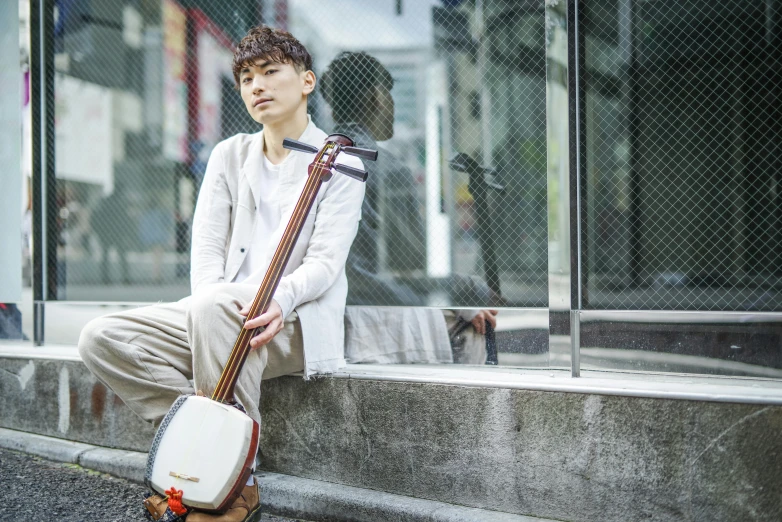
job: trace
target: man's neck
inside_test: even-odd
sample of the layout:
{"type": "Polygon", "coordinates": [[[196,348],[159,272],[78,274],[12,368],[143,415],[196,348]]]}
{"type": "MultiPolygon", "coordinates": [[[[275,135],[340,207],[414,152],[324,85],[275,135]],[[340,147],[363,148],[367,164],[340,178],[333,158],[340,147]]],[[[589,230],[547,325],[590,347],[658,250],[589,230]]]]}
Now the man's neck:
{"type": "Polygon", "coordinates": [[[264,153],[269,161],[273,164],[278,164],[285,160],[290,151],[287,149],[283,148],[283,139],[288,138],[298,140],[304,132],[308,125],[308,119],[306,110],[299,113],[293,118],[277,124],[268,124],[264,125],[263,133],[264,143],[264,153]]]}

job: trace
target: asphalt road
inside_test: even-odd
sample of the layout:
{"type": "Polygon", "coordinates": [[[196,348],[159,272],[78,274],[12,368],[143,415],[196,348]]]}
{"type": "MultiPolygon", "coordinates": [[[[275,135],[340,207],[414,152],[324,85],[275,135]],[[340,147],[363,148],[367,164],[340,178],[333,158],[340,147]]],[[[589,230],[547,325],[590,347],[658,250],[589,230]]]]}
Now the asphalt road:
{"type": "MultiPolygon", "coordinates": [[[[0,449],[0,522],[123,522],[144,521],[141,500],[146,490],[144,486],[83,468],[76,465],[53,462],[26,454],[0,449]]],[[[262,522],[294,522],[293,519],[264,515],[262,522]]]]}

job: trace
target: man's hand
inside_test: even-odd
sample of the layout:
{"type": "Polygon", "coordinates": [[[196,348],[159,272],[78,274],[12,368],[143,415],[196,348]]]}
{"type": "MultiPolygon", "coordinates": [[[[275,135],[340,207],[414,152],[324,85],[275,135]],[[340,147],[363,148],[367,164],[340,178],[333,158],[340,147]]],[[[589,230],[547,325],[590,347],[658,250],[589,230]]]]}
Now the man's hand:
{"type": "MultiPolygon", "coordinates": [[[[245,321],[243,328],[251,330],[261,327],[265,327],[265,329],[253,337],[250,342],[251,349],[257,349],[263,346],[272,340],[276,334],[282,330],[284,325],[284,320],[281,308],[275,300],[272,300],[268,310],[254,319],[245,321]]],[[[250,304],[247,304],[239,313],[246,317],[249,312],[250,304]]]]}
{"type": "Polygon", "coordinates": [[[486,324],[487,320],[491,324],[492,328],[496,328],[496,317],[498,310],[494,309],[480,310],[471,322],[476,332],[482,335],[486,335],[486,324]]]}

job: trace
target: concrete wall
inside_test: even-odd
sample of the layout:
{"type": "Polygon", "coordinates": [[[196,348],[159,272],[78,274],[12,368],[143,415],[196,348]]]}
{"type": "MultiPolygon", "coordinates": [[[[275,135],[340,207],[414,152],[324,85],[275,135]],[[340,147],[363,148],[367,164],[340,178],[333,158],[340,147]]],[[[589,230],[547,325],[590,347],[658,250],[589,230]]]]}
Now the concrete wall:
{"type": "Polygon", "coordinates": [[[148,452],[154,433],[152,426],[136,417],[113,392],[97,381],[80,361],[0,358],[0,427],[8,428],[108,447],[148,452]]]}
{"type": "MultiPolygon", "coordinates": [[[[263,384],[262,468],[269,471],[468,506],[555,519],[585,521],[782,520],[782,407],[518,390],[341,379],[320,379],[307,382],[297,377],[283,377],[263,384]]],[[[135,418],[116,397],[93,379],[80,362],[0,358],[0,426],[117,448],[147,451],[153,433],[151,426],[135,418]]]]}
{"type": "Polygon", "coordinates": [[[763,406],[417,384],[328,379],[307,383],[292,377],[268,381],[263,388],[264,424],[261,461],[263,469],[464,505],[563,520],[607,521],[650,520],[782,520],[782,408],[763,406]]]}

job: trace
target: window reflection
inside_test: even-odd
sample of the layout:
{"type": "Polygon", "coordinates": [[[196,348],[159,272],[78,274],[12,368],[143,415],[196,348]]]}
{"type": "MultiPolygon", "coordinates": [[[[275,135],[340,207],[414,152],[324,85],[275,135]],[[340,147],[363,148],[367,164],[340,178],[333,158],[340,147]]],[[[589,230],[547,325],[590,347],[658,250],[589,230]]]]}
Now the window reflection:
{"type": "Polygon", "coordinates": [[[314,51],[324,102],[318,117],[324,127],[356,133],[382,150],[374,182],[370,180],[361,231],[352,252],[350,304],[375,305],[494,306],[498,303],[517,306],[546,305],[545,88],[542,5],[532,9],[521,2],[485,2],[477,6],[468,2],[404,2],[401,14],[394,14],[386,2],[344,2],[338,15],[357,21],[334,33],[327,22],[337,16],[327,3],[303,0],[293,2],[293,28],[314,51]],[[490,173],[487,177],[507,190],[487,195],[479,210],[468,172],[453,167],[451,162],[459,153],[467,156],[490,173]],[[479,214],[489,215],[493,225],[482,232],[494,242],[490,257],[482,247],[479,214]],[[490,285],[486,267],[491,264],[498,283],[490,285]],[[393,104],[383,103],[389,89],[393,104]],[[329,83],[329,69],[338,81],[329,83]]]}
{"type": "MultiPolygon", "coordinates": [[[[496,338],[489,336],[489,350],[469,322],[478,308],[512,304],[546,304],[545,144],[542,9],[521,10],[490,4],[491,31],[482,34],[477,26],[485,13],[469,5],[442,7],[438,2],[418,3],[394,21],[396,29],[414,32],[408,37],[385,47],[369,44],[371,50],[343,50],[346,38],[361,41],[366,30],[360,23],[335,37],[312,20],[322,20],[328,7],[314,2],[296,2],[302,5],[300,33],[317,41],[315,61],[325,65],[320,75],[320,89],[325,105],[319,115],[325,126],[354,138],[359,146],[381,150],[378,162],[366,165],[369,174],[361,224],[348,260],[347,358],[352,362],[453,362],[471,364],[498,361],[492,351],[512,346],[516,364],[529,355],[527,364],[546,364],[547,343],[540,344],[541,327],[505,331],[496,338]],[[518,41],[506,57],[498,48],[494,25],[518,41]],[[510,28],[502,20],[509,17],[514,21],[510,28]],[[525,34],[514,33],[521,26],[525,34]],[[446,309],[421,308],[428,305],[446,309]]],[[[349,13],[358,20],[371,18],[383,3],[367,3],[349,13]]]]}

